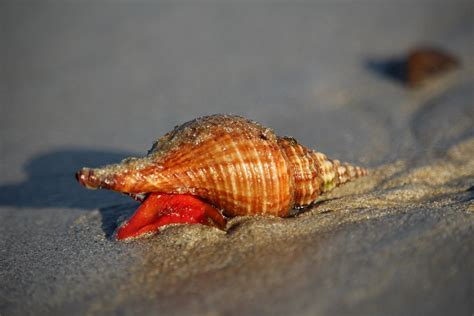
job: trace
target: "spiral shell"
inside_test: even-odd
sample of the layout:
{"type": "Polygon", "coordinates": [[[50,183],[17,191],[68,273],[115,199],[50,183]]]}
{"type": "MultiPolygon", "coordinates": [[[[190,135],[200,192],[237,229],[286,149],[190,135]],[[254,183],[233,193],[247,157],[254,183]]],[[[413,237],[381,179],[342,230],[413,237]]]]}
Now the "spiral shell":
{"type": "Polygon", "coordinates": [[[120,163],[96,169],[84,168],[77,173],[78,180],[88,188],[103,188],[131,194],[138,194],[154,192],[195,195],[209,202],[220,209],[228,216],[264,214],[286,217],[292,208],[305,206],[315,201],[320,194],[350,180],[367,174],[367,170],[328,159],[324,154],[313,151],[301,145],[292,138],[276,136],[273,130],[264,127],[257,123],[238,116],[222,115],[213,115],[196,119],[178,126],[155,142],[145,158],[128,158],[120,163]]]}

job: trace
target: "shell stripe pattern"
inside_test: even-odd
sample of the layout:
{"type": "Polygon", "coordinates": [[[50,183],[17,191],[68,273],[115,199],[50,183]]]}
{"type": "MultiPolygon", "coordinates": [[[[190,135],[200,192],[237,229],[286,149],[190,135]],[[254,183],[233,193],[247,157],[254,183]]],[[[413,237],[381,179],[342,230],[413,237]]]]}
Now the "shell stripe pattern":
{"type": "Polygon", "coordinates": [[[347,181],[368,174],[365,169],[341,163],[337,160],[330,160],[325,155],[302,146],[294,138],[276,136],[272,130],[264,127],[257,123],[238,116],[224,115],[213,115],[196,119],[176,127],[155,142],[147,156],[140,158],[129,158],[119,163],[95,169],[84,168],[78,172],[77,177],[82,184],[89,188],[103,188],[131,194],[140,194],[153,192],[175,194],[192,194],[212,204],[228,216],[265,214],[281,216],[289,216],[291,208],[309,205],[317,199],[319,195],[347,181]]]}
{"type": "Polygon", "coordinates": [[[280,172],[288,169],[286,160],[276,144],[272,144],[265,141],[247,140],[240,140],[239,135],[225,134],[201,146],[188,148],[186,155],[180,156],[178,161],[174,161],[173,154],[163,162],[163,172],[159,173],[160,179],[155,177],[146,181],[169,193],[190,193],[201,197],[220,207],[224,210],[238,210],[237,214],[231,215],[244,215],[253,214],[253,210],[260,209],[260,213],[264,214],[276,209],[287,209],[292,202],[289,172],[280,172]],[[215,158],[219,155],[225,157],[224,162],[215,158]],[[217,146],[213,143],[224,144],[226,146],[217,146]],[[180,168],[173,167],[181,164],[180,168]],[[196,162],[196,156],[200,158],[196,162]]]}

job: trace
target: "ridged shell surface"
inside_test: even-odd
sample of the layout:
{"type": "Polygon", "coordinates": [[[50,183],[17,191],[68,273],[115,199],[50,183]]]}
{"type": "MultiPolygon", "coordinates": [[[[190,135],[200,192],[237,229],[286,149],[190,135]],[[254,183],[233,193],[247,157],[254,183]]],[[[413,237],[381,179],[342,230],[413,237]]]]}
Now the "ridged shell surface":
{"type": "Polygon", "coordinates": [[[297,143],[293,138],[277,137],[272,130],[264,127],[257,123],[238,116],[214,115],[196,119],[179,126],[156,141],[146,157],[125,159],[122,163],[95,169],[81,169],[80,182],[91,188],[105,188],[127,193],[139,193],[158,192],[184,194],[189,193],[203,198],[224,211],[227,216],[258,214],[287,216],[290,209],[296,206],[305,206],[315,201],[320,194],[351,179],[366,174],[365,170],[345,164],[340,164],[338,160],[331,161],[323,154],[315,152],[297,143]]]}

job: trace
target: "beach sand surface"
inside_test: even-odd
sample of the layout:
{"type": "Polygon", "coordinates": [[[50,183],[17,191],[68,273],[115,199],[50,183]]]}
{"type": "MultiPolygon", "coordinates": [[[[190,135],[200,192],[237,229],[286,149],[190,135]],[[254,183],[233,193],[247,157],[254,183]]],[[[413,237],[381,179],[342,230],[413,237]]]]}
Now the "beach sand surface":
{"type": "Polygon", "coordinates": [[[409,1],[282,3],[151,3],[3,2],[0,6],[2,29],[0,87],[0,173],[0,315],[101,315],[105,314],[220,315],[471,315],[474,311],[474,82],[474,5],[470,2],[409,1]],[[118,243],[112,239],[115,227],[134,212],[139,203],[113,192],[85,190],[73,177],[78,168],[117,162],[126,157],[144,155],[156,138],[189,119],[215,113],[231,113],[247,116],[334,158],[369,168],[370,175],[323,195],[316,205],[292,218],[242,217],[231,219],[227,233],[201,225],[172,226],[151,238],[118,243]],[[417,47],[428,44],[445,49],[461,60],[461,68],[413,90],[388,75],[384,65],[417,47]]]}

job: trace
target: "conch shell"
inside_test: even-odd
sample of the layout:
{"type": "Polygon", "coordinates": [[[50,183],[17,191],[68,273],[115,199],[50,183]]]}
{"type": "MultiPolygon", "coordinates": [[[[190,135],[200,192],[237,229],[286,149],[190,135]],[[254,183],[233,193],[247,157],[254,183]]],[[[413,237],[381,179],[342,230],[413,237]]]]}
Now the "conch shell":
{"type": "Polygon", "coordinates": [[[186,194],[194,196],[209,203],[223,212],[225,216],[255,215],[264,214],[284,217],[289,216],[291,209],[307,206],[313,202],[323,193],[350,180],[368,174],[365,169],[329,159],[323,154],[309,149],[301,145],[293,138],[276,136],[272,129],[266,128],[255,122],[238,116],[226,115],[213,115],[195,119],[176,127],[155,142],[145,158],[128,158],[119,163],[96,169],[83,168],[75,175],[81,184],[92,189],[102,188],[138,196],[151,193],[186,194]]]}

